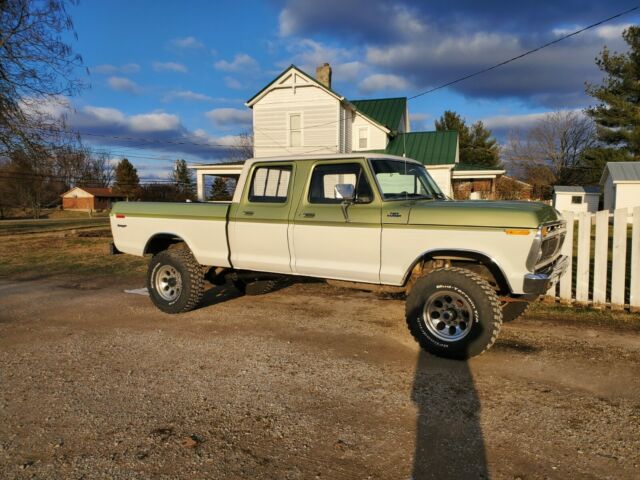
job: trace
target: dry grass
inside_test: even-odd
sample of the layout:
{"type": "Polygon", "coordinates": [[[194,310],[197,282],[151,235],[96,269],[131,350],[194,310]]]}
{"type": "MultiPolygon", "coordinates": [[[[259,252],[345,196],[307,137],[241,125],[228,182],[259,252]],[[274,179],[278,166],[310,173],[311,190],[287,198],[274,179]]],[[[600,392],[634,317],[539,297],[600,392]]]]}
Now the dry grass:
{"type": "Polygon", "coordinates": [[[109,256],[109,248],[110,236],[105,230],[100,237],[83,237],[76,234],[55,235],[39,235],[5,238],[0,238],[0,277],[10,277],[14,279],[29,279],[56,276],[120,276],[131,276],[143,274],[146,268],[147,259],[128,255],[109,256]]]}

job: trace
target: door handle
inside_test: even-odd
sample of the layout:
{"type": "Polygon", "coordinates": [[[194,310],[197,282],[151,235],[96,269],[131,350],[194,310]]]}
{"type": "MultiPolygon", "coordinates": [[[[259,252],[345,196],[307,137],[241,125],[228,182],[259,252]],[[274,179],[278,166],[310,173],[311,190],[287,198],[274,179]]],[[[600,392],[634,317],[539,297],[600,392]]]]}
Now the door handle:
{"type": "Polygon", "coordinates": [[[316,214],[311,212],[304,212],[303,211],[302,216],[306,218],[311,218],[315,217],[316,214]]]}
{"type": "Polygon", "coordinates": [[[244,216],[245,215],[249,215],[248,216],[254,215],[254,212],[252,211],[243,211],[244,216]]]}
{"type": "Polygon", "coordinates": [[[401,217],[401,214],[398,212],[389,212],[387,215],[387,217],[392,218],[396,218],[401,217]]]}

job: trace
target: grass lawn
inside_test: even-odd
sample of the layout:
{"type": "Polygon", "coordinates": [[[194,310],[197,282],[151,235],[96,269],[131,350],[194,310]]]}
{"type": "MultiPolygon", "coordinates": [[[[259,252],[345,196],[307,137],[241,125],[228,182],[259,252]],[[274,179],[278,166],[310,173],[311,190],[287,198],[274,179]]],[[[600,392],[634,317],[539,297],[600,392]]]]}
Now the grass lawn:
{"type": "Polygon", "coordinates": [[[128,255],[109,255],[110,233],[105,229],[62,235],[26,235],[18,237],[0,237],[0,278],[25,279],[58,276],[82,277],[91,276],[97,277],[116,276],[122,277],[126,276],[143,275],[146,270],[147,259],[128,255]]]}
{"type": "Polygon", "coordinates": [[[79,229],[108,225],[109,219],[105,216],[95,217],[91,218],[86,216],[84,217],[77,217],[46,219],[38,219],[4,220],[0,221],[0,236],[29,234],[30,233],[35,233],[59,231],[67,230],[76,228],[79,229]]]}

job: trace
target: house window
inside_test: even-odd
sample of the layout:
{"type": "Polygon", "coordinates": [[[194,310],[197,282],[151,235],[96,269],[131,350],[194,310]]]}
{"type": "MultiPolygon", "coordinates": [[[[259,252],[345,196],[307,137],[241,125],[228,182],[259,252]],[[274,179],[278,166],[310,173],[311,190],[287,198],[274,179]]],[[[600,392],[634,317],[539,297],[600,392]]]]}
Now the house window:
{"type": "Polygon", "coordinates": [[[301,114],[298,113],[294,114],[289,114],[289,145],[292,147],[297,147],[302,146],[302,139],[301,118],[301,114]]]}
{"type": "Polygon", "coordinates": [[[578,196],[573,195],[575,196],[572,196],[571,201],[572,204],[582,204],[582,196],[576,195],[578,196]]]}
{"type": "Polygon", "coordinates": [[[285,203],[287,199],[288,189],[291,173],[291,166],[270,166],[268,167],[260,167],[255,170],[252,181],[249,197],[249,202],[285,203]]]}
{"type": "Polygon", "coordinates": [[[367,149],[368,147],[368,127],[360,127],[358,131],[358,148],[361,149],[367,149]]]}

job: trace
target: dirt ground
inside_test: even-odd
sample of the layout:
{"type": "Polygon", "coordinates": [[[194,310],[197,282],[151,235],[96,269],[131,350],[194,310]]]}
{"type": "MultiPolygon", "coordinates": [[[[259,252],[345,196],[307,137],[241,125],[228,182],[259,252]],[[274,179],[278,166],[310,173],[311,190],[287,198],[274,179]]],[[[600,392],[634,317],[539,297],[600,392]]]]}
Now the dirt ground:
{"type": "Polygon", "coordinates": [[[141,280],[68,281],[50,278],[25,281],[0,280],[0,478],[91,479],[95,478],[334,479],[435,479],[640,478],[640,328],[632,323],[597,324],[566,321],[535,311],[522,320],[506,325],[493,350],[468,362],[448,361],[420,353],[403,322],[404,301],[335,288],[322,283],[297,284],[261,297],[239,296],[231,287],[210,290],[201,309],[176,317],[156,311],[147,297],[123,293],[124,288],[141,287],[141,280]]]}

